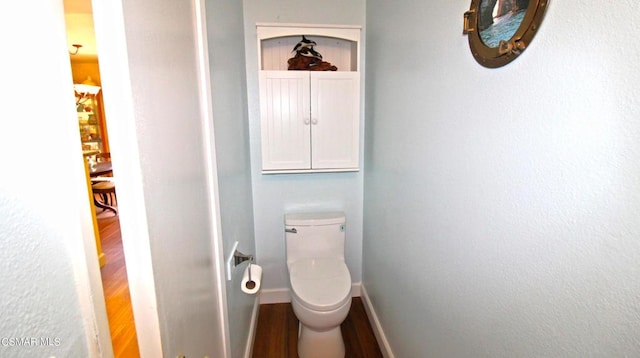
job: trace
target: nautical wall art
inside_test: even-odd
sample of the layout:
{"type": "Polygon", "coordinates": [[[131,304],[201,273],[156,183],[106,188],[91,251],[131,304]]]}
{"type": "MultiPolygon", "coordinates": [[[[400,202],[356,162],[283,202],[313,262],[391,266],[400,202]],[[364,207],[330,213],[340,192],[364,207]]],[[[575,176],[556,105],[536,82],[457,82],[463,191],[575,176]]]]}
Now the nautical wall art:
{"type": "Polygon", "coordinates": [[[472,54],[478,63],[489,68],[501,67],[509,63],[519,56],[526,49],[537,32],[539,28],[550,0],[472,0],[469,11],[465,12],[464,17],[463,34],[467,34],[472,54]]]}

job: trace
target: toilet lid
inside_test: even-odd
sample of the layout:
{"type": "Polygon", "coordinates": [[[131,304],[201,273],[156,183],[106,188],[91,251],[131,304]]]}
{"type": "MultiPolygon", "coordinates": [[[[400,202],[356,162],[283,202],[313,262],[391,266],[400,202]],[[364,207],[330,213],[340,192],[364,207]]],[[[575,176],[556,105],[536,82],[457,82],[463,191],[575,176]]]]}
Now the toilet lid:
{"type": "Polygon", "coordinates": [[[326,258],[316,258],[312,259],[301,259],[290,264],[289,268],[290,280],[293,292],[300,300],[302,304],[314,310],[321,311],[327,311],[335,309],[339,307],[350,297],[351,285],[351,279],[350,274],[346,265],[342,259],[326,258]]]}

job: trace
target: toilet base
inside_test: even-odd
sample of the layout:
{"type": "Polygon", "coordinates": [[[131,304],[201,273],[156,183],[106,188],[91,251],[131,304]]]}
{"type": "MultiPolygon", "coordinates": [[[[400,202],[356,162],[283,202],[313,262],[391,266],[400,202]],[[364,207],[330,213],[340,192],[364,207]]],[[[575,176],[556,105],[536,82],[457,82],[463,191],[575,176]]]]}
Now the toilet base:
{"type": "Polygon", "coordinates": [[[345,347],[340,327],[339,325],[332,329],[323,331],[317,331],[300,323],[299,329],[298,348],[298,354],[300,358],[345,358],[345,347]]]}

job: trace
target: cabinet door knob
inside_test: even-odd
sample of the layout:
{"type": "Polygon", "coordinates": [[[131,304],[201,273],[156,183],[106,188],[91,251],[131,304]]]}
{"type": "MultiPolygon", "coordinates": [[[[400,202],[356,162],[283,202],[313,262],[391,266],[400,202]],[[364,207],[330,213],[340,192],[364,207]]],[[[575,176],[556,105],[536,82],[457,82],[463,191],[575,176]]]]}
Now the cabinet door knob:
{"type": "Polygon", "coordinates": [[[313,118],[312,117],[311,122],[313,125],[317,125],[318,121],[318,120],[317,118],[313,118]]]}
{"type": "Polygon", "coordinates": [[[305,125],[309,125],[310,123],[310,119],[308,118],[304,118],[304,123],[305,125]]]}

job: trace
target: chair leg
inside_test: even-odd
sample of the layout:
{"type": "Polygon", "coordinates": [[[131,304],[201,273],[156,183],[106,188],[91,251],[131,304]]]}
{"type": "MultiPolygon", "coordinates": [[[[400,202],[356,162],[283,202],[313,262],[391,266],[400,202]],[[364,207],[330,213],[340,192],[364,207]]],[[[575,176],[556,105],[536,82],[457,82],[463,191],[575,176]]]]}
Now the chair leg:
{"type": "Polygon", "coordinates": [[[114,207],[108,204],[108,202],[105,197],[106,195],[110,195],[107,193],[100,193],[99,195],[102,200],[102,202],[96,198],[95,193],[94,196],[94,202],[95,206],[102,208],[104,210],[110,210],[114,212],[114,214],[117,214],[117,209],[114,207]]]}
{"type": "Polygon", "coordinates": [[[110,206],[110,203],[108,193],[101,193],[100,195],[102,199],[102,202],[106,205],[110,206]]]}

